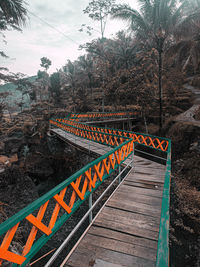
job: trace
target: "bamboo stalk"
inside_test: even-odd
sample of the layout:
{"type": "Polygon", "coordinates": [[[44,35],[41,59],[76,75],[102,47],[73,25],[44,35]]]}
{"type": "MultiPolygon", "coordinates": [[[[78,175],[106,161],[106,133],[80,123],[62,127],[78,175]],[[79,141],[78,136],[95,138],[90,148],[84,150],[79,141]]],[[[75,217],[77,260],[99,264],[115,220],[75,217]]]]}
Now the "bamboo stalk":
{"type": "Polygon", "coordinates": [[[30,266],[31,266],[43,258],[47,256],[54,251],[55,251],[56,248],[53,249],[47,253],[42,256],[31,263],[30,262],[30,266]]]}

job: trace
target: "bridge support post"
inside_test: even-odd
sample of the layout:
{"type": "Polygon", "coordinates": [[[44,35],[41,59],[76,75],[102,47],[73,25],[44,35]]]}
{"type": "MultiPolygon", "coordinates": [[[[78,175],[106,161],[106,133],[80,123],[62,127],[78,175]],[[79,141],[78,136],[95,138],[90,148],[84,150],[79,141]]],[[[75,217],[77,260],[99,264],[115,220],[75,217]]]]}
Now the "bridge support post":
{"type": "MultiPolygon", "coordinates": [[[[92,207],[92,192],[89,196],[89,209],[93,208],[92,207]]],[[[93,218],[92,210],[89,214],[89,223],[91,223],[93,218]]]]}
{"type": "Polygon", "coordinates": [[[135,150],[135,146],[133,142],[133,152],[131,158],[131,168],[135,167],[134,166],[134,158],[135,150]]]}
{"type": "Polygon", "coordinates": [[[89,138],[89,146],[88,151],[89,149],[89,156],[90,154],[90,150],[91,140],[89,138]]]}
{"type": "MultiPolygon", "coordinates": [[[[118,179],[119,183],[121,183],[121,176],[120,174],[118,179]]],[[[119,165],[118,169],[119,167],[119,175],[121,171],[121,165],[119,165]]]]}

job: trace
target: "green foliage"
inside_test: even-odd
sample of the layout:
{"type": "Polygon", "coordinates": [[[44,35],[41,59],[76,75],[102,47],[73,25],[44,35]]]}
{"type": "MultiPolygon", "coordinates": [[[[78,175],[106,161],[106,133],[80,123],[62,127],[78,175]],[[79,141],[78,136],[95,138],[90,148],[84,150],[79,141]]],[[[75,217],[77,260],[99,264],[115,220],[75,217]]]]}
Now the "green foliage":
{"type": "MultiPolygon", "coordinates": [[[[102,38],[104,37],[104,33],[106,25],[108,15],[110,14],[113,7],[115,3],[115,0],[92,0],[88,5],[85,10],[83,10],[84,13],[89,15],[90,18],[96,21],[100,21],[101,29],[101,34],[102,38]]],[[[89,31],[91,30],[90,28],[89,31]]]]}
{"type": "Polygon", "coordinates": [[[37,74],[38,79],[46,79],[50,76],[44,71],[41,71],[39,70],[37,74]]]}
{"type": "Polygon", "coordinates": [[[136,37],[141,41],[149,48],[155,48],[159,51],[163,50],[166,40],[171,37],[175,30],[176,26],[180,23],[183,18],[182,13],[184,7],[184,3],[180,5],[178,0],[171,0],[173,1],[165,0],[157,0],[151,1],[137,0],[141,10],[137,11],[126,4],[116,6],[113,10],[112,17],[128,21],[130,30],[136,33],[136,37]]]}
{"type": "MultiPolygon", "coordinates": [[[[25,24],[27,17],[27,10],[25,7],[25,2],[22,0],[1,0],[0,3],[0,32],[15,29],[13,30],[17,30],[21,31],[21,26],[25,25],[25,24]]],[[[0,55],[3,57],[7,58],[8,56],[2,51],[0,51],[0,55]]],[[[3,40],[5,37],[6,36],[2,34],[3,40]]]]}
{"type": "Polygon", "coordinates": [[[160,130],[161,132],[163,121],[163,117],[162,82],[163,60],[162,56],[168,41],[170,42],[173,35],[176,27],[181,23],[182,19],[182,13],[185,3],[179,5],[179,0],[157,0],[149,1],[139,0],[137,1],[140,6],[140,11],[131,8],[128,4],[120,5],[116,6],[113,10],[113,18],[118,18],[129,22],[129,26],[130,30],[136,34],[136,38],[143,43],[145,49],[148,50],[155,48],[158,52],[158,75],[159,79],[158,86],[159,95],[160,117],[160,130]]]}
{"type": "Polygon", "coordinates": [[[61,91],[60,76],[59,72],[54,72],[50,77],[50,91],[51,91],[53,95],[54,92],[56,96],[59,97],[61,93],[61,91]]]}
{"type": "Polygon", "coordinates": [[[0,3],[0,30],[4,30],[8,29],[9,26],[15,29],[25,24],[25,23],[27,16],[27,10],[25,7],[25,1],[21,0],[1,0],[0,3]]]}
{"type": "MultiPolygon", "coordinates": [[[[12,110],[16,111],[16,110],[18,111],[19,109],[17,105],[17,103],[21,102],[22,96],[22,92],[21,90],[17,90],[18,84],[17,86],[16,82],[14,83],[7,83],[3,85],[0,86],[0,94],[2,93],[6,93],[7,95],[7,96],[4,102],[5,102],[6,106],[9,106],[12,110]]],[[[30,103],[30,101],[31,95],[30,97],[31,92],[30,91],[28,96],[27,94],[23,96],[24,107],[29,107],[30,103]]],[[[36,76],[32,76],[32,77],[27,78],[28,80],[31,84],[36,80],[36,76]]]]}
{"type": "Polygon", "coordinates": [[[41,58],[41,62],[40,66],[44,68],[45,68],[46,71],[46,73],[52,63],[51,60],[50,61],[47,57],[43,57],[41,58]]]}
{"type": "MultiPolygon", "coordinates": [[[[27,17],[27,10],[25,6],[25,2],[22,0],[0,0],[0,34],[3,39],[4,43],[5,41],[5,35],[2,33],[9,30],[16,30],[21,31],[21,26],[25,25],[25,24],[27,17]]],[[[0,81],[2,81],[6,82],[11,81],[15,78],[13,74],[8,73],[9,69],[2,68],[0,67],[0,81]],[[6,71],[6,74],[2,73],[1,72],[2,70],[6,71]]],[[[8,56],[3,52],[5,51],[0,51],[0,56],[5,57],[3,58],[8,58],[8,56]]]]}
{"type": "Polygon", "coordinates": [[[91,1],[84,11],[84,13],[89,14],[89,17],[93,19],[98,21],[106,17],[110,14],[112,6],[115,4],[115,0],[94,0],[92,1],[91,1]]]}

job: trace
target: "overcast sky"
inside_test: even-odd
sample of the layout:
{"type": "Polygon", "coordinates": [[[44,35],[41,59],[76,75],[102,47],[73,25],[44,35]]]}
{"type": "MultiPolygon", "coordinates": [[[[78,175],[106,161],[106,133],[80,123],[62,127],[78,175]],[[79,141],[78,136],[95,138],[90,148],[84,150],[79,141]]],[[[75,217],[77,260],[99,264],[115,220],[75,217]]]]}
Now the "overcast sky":
{"type": "MultiPolygon", "coordinates": [[[[92,36],[78,31],[81,27],[81,24],[87,24],[99,31],[99,24],[91,20],[82,10],[85,9],[90,1],[88,0],[35,0],[29,1],[27,0],[29,13],[29,20],[22,33],[15,31],[5,32],[7,44],[1,43],[2,50],[8,55],[10,56],[10,59],[3,59],[1,56],[1,66],[9,68],[10,71],[15,72],[21,72],[28,75],[36,75],[38,70],[41,69],[40,64],[40,58],[46,56],[52,61],[52,66],[49,68],[51,73],[57,69],[61,68],[67,61],[67,59],[74,60],[84,52],[78,50],[79,45],[87,42],[101,35],[96,31],[94,31],[92,36]],[[48,23],[59,31],[63,32],[64,35],[61,34],[45,23],[48,23]]],[[[126,28],[127,24],[117,20],[109,20],[106,27],[105,36],[110,37],[120,30],[126,28]]],[[[117,3],[129,3],[132,7],[137,8],[134,0],[118,0],[117,3]]]]}

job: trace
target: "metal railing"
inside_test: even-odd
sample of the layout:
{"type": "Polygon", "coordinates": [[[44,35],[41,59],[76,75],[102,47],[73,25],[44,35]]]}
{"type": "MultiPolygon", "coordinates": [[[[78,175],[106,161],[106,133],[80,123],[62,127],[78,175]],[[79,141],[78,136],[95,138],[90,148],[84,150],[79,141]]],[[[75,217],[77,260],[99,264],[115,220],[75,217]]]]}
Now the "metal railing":
{"type": "MultiPolygon", "coordinates": [[[[92,194],[90,194],[89,199],[89,208],[88,210],[79,222],[67,237],[61,245],[56,251],[54,254],[45,265],[45,267],[47,267],[51,266],[56,259],[62,251],[66,246],[67,244],[80,227],[87,218],[89,217],[89,221],[91,225],[93,217],[92,214],[92,212],[93,210],[102,199],[106,193],[107,193],[117,180],[118,180],[120,185],[121,180],[121,176],[128,168],[133,167],[133,157],[131,160],[121,172],[120,167],[122,165],[119,165],[119,173],[113,180],[100,196],[95,202],[96,203],[92,204],[92,194]]],[[[126,176],[131,172],[129,171],[126,176]]],[[[134,152],[134,149],[133,150],[134,152]]],[[[132,154],[133,156],[133,153],[132,154]]]]}
{"type": "MultiPolygon", "coordinates": [[[[0,226],[0,238],[3,240],[0,247],[0,265],[4,260],[13,263],[13,266],[25,266],[41,248],[59,229],[88,197],[91,203],[91,195],[117,168],[121,174],[120,166],[128,157],[134,153],[133,148],[134,142],[146,147],[150,147],[158,151],[164,151],[167,155],[167,166],[165,178],[163,195],[157,255],[157,266],[168,266],[169,246],[169,197],[170,183],[171,161],[171,142],[168,138],[163,138],[137,133],[107,128],[91,126],[71,120],[70,116],[66,119],[53,119],[49,121],[52,125],[60,128],[65,131],[82,138],[111,147],[112,150],[90,163],[60,184],[16,214],[4,222],[0,226]],[[9,248],[19,228],[25,220],[29,222],[30,228],[29,234],[27,234],[23,251],[20,256],[15,252],[10,251],[9,248]],[[49,209],[50,203],[54,205],[53,211],[49,209]],[[40,237],[36,237],[38,232],[40,232],[40,237]],[[48,218],[45,217],[46,214],[50,214],[48,218]]],[[[90,209],[85,216],[90,216],[91,221],[91,212],[94,207],[90,205],[90,209]]],[[[120,174],[115,178],[120,180],[120,174]]],[[[71,238],[72,234],[67,239],[71,238]]]]}
{"type": "Polygon", "coordinates": [[[138,111],[130,111],[128,112],[120,111],[118,112],[105,112],[101,113],[97,112],[89,113],[71,113],[71,119],[74,120],[80,121],[98,119],[118,118],[120,118],[126,116],[136,116],[141,113],[138,111]]]}
{"type": "MultiPolygon", "coordinates": [[[[116,142],[116,147],[112,149],[112,150],[89,164],[50,191],[4,222],[0,226],[0,236],[5,235],[0,248],[0,257],[1,261],[6,260],[18,264],[21,266],[25,266],[30,260],[40,249],[58,230],[63,224],[78,208],[89,196],[93,192],[120,166],[133,152],[133,143],[132,139],[123,138],[124,142],[120,144],[116,142]],[[21,255],[15,253],[8,250],[11,243],[23,219],[27,221],[31,224],[31,229],[21,255]],[[42,220],[46,212],[51,212],[48,208],[49,201],[55,201],[55,207],[47,224],[43,223],[42,220]],[[59,218],[59,212],[61,208],[66,212],[59,218]],[[37,231],[43,234],[40,238],[36,240],[37,231]]],[[[103,140],[107,143],[106,139],[101,139],[100,144],[103,140]]],[[[89,135],[89,139],[93,135],[89,135]]]]}
{"type": "Polygon", "coordinates": [[[91,126],[85,123],[82,123],[68,119],[58,119],[54,121],[56,121],[59,123],[66,124],[74,129],[84,130],[97,132],[100,133],[108,134],[120,136],[122,137],[133,138],[133,141],[141,145],[147,146],[160,151],[167,152],[168,149],[169,139],[152,135],[134,132],[127,131],[125,130],[100,127],[95,126],[91,126]]]}

